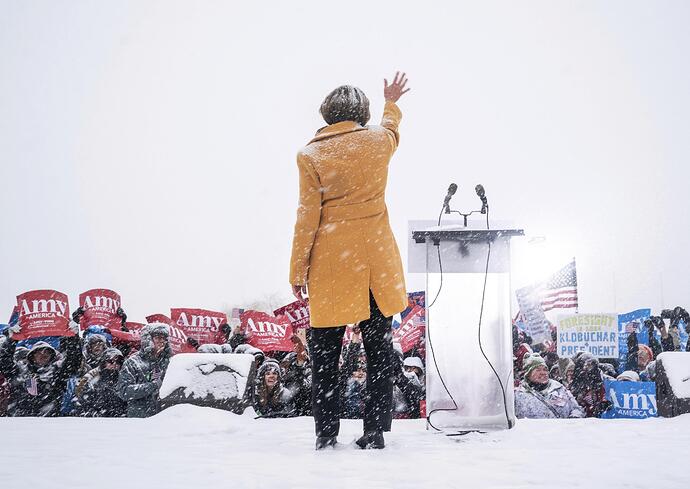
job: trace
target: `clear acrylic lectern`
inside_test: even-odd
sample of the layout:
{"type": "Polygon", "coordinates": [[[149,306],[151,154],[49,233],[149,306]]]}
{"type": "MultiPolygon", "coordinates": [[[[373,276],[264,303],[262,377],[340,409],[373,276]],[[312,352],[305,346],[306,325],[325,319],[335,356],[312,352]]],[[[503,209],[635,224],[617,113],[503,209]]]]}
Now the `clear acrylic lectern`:
{"type": "Polygon", "coordinates": [[[426,357],[427,415],[432,426],[450,432],[481,431],[507,429],[515,425],[512,367],[512,342],[510,286],[510,238],[524,235],[522,230],[509,229],[497,230],[472,230],[459,226],[443,226],[413,230],[408,266],[409,272],[426,272],[426,318],[427,322],[426,357]],[[501,386],[496,375],[480,350],[479,335],[483,350],[501,380],[501,386]],[[483,295],[487,259],[486,289],[483,295]],[[481,332],[478,326],[482,313],[481,332]]]}

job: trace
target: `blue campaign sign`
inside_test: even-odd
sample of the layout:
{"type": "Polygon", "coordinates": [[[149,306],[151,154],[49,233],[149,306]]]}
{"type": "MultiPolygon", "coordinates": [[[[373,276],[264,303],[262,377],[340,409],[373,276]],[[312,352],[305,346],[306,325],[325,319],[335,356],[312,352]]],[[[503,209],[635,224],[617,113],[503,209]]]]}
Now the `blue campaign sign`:
{"type": "Polygon", "coordinates": [[[688,342],[688,338],[689,336],[686,330],[686,326],[684,321],[681,320],[679,323],[680,348],[680,351],[686,351],[686,347],[688,342]]]}
{"type": "Polygon", "coordinates": [[[649,341],[647,328],[644,325],[644,321],[651,316],[651,309],[640,309],[627,313],[618,315],[618,333],[619,331],[618,342],[619,360],[625,365],[628,351],[627,342],[629,333],[633,332],[637,332],[638,343],[648,345],[649,341]]]}
{"type": "Polygon", "coordinates": [[[657,416],[656,386],[654,382],[637,382],[605,380],[604,384],[606,393],[606,400],[612,401],[612,407],[604,413],[599,417],[607,419],[620,418],[641,419],[657,416]]]}

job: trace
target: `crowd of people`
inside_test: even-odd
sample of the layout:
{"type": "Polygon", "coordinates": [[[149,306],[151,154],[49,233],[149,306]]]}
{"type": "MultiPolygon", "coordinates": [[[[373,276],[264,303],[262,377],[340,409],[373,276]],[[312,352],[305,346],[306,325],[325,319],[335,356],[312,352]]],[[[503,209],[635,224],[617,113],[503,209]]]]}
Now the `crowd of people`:
{"type": "MultiPolygon", "coordinates": [[[[80,324],[84,312],[79,309],[73,314],[70,329],[75,336],[37,338],[19,341],[13,338],[21,332],[21,324],[15,324],[5,329],[0,337],[0,416],[148,417],[161,411],[160,389],[172,356],[169,325],[161,323],[150,323],[141,330],[140,344],[118,341],[110,329],[99,325],[80,324]]],[[[260,417],[287,417],[311,415],[311,390],[312,378],[308,344],[298,335],[291,336],[293,351],[262,351],[252,346],[238,327],[234,329],[225,324],[220,329],[226,342],[222,344],[201,344],[189,337],[188,344],[200,353],[241,353],[253,355],[256,375],[251,390],[252,407],[260,417]]],[[[395,367],[391,381],[394,406],[391,418],[417,418],[422,416],[425,393],[424,348],[420,346],[404,354],[398,347],[391,361],[395,367]]],[[[343,346],[340,361],[340,396],[341,418],[362,418],[367,393],[367,363],[360,330],[355,324],[351,340],[343,346]]],[[[124,329],[127,316],[120,310],[124,329]]]]}
{"type": "Polygon", "coordinates": [[[653,316],[645,320],[643,326],[647,333],[649,344],[640,344],[637,331],[630,331],[627,338],[627,354],[624,362],[617,359],[599,359],[586,352],[580,352],[570,358],[560,358],[556,351],[556,330],[552,327],[552,341],[535,345],[527,333],[513,326],[514,373],[515,383],[515,409],[517,418],[566,418],[599,417],[611,407],[611,402],[607,400],[604,385],[606,379],[625,381],[656,381],[656,357],[664,351],[690,351],[690,343],[681,346],[679,328],[684,327],[690,332],[690,323],[687,312],[681,306],[672,310],[664,311],[661,316],[653,316]],[[665,324],[664,317],[671,320],[669,325],[665,324]]]}
{"type": "MultiPolygon", "coordinates": [[[[169,325],[153,322],[142,329],[139,344],[119,342],[110,329],[96,325],[80,325],[81,311],[77,309],[69,326],[74,336],[37,338],[18,342],[12,337],[21,331],[21,324],[10,325],[0,336],[0,416],[148,417],[162,410],[159,392],[172,355],[169,325]]],[[[649,344],[640,343],[636,331],[627,336],[627,355],[624,362],[617,359],[599,359],[583,351],[570,358],[560,358],[557,353],[555,327],[550,342],[535,344],[527,333],[513,326],[515,409],[517,418],[565,418],[598,417],[611,406],[605,395],[604,382],[608,378],[623,381],[654,381],[656,377],[656,357],[664,351],[690,350],[690,345],[680,345],[678,327],[690,329],[690,325],[676,319],[688,316],[684,309],[677,307],[669,325],[660,316],[652,316],[644,322],[649,344]]],[[[221,344],[201,344],[189,337],[188,344],[201,353],[242,353],[254,355],[256,373],[249,398],[259,417],[287,417],[311,415],[311,397],[312,375],[308,344],[298,335],[292,336],[293,351],[262,351],[252,346],[238,327],[234,329],[225,324],[221,328],[225,342],[221,344]]],[[[393,400],[391,419],[425,417],[425,354],[423,337],[417,346],[404,353],[395,343],[391,383],[393,400]]],[[[342,348],[339,372],[339,393],[342,418],[362,418],[367,391],[367,361],[360,330],[355,324],[351,338],[342,348]]],[[[123,328],[127,317],[122,311],[123,328]]]]}

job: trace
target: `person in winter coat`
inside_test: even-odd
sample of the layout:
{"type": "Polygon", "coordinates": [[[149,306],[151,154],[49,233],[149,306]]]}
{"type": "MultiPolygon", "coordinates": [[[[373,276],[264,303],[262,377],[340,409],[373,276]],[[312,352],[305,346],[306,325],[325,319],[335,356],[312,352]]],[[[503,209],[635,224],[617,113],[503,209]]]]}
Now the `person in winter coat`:
{"type": "Polygon", "coordinates": [[[280,363],[284,372],[283,385],[289,392],[294,404],[294,416],[311,416],[311,392],[312,376],[310,360],[307,353],[304,345],[298,336],[295,335],[291,338],[294,346],[294,351],[287,354],[280,363]]]}
{"type": "MultiPolygon", "coordinates": [[[[8,416],[25,416],[48,417],[59,416],[62,399],[65,393],[68,379],[77,373],[81,358],[79,346],[79,335],[61,338],[60,343],[61,353],[45,341],[36,341],[27,351],[25,364],[20,360],[15,364],[15,354],[18,343],[10,336],[0,350],[0,371],[10,382],[10,395],[7,411],[8,416]]],[[[78,332],[78,324],[70,322],[70,330],[78,332]]],[[[9,334],[16,334],[21,330],[18,324],[9,334]]]]}
{"type": "MultiPolygon", "coordinates": [[[[66,391],[61,406],[61,415],[66,416],[70,416],[75,414],[76,388],[80,380],[88,372],[98,367],[106,349],[111,346],[111,335],[106,328],[99,326],[89,326],[82,334],[82,362],[76,376],[71,377],[68,381],[66,391]]],[[[77,310],[72,317],[80,317],[77,310]]]]}
{"type": "Polygon", "coordinates": [[[524,377],[515,393],[515,410],[517,418],[579,418],[584,417],[583,411],[571,393],[561,384],[557,381],[549,378],[549,372],[545,360],[537,353],[527,353],[523,361],[524,377]]]}
{"type": "Polygon", "coordinates": [[[381,126],[366,126],[370,117],[368,99],[360,89],[343,85],[330,93],[320,107],[326,124],[297,156],[300,194],[293,240],[289,280],[296,298],[302,301],[308,285],[311,327],[310,349],[313,375],[312,409],[315,417],[316,449],[335,445],[339,429],[339,396],[332,395],[338,388],[338,357],[346,324],[360,322],[368,357],[367,406],[364,421],[364,434],[356,443],[363,448],[384,448],[383,431],[390,416],[392,397],[392,342],[390,333],[393,315],[404,310],[408,303],[400,254],[390,226],[385,201],[388,166],[399,141],[398,125],[402,114],[395,103],[407,90],[405,75],[396,74],[391,86],[384,79],[384,113],[381,126]]]}
{"type": "Polygon", "coordinates": [[[99,366],[103,355],[107,348],[111,347],[111,340],[100,330],[92,327],[83,332],[82,347],[83,362],[80,370],[85,374],[90,371],[99,366]]]}
{"type": "Polygon", "coordinates": [[[639,344],[636,331],[631,331],[627,338],[628,351],[625,368],[638,373],[641,381],[655,381],[655,357],[664,351],[674,351],[675,347],[673,340],[663,319],[657,316],[652,316],[644,322],[644,326],[648,331],[649,345],[639,344]],[[655,329],[659,330],[661,337],[661,342],[658,341],[655,335],[655,329]]]}
{"type": "Polygon", "coordinates": [[[283,373],[279,363],[274,359],[268,358],[262,364],[257,373],[253,407],[257,414],[263,417],[287,417],[294,416],[294,407],[292,403],[291,393],[285,389],[282,383],[283,373]]]}
{"type": "Polygon", "coordinates": [[[403,370],[401,375],[397,379],[396,385],[399,387],[405,398],[407,406],[407,413],[410,418],[420,418],[420,403],[425,397],[425,371],[423,361],[418,357],[408,357],[403,360],[403,370]]]}
{"type": "Polygon", "coordinates": [[[158,413],[160,409],[159,391],[172,354],[171,348],[169,344],[169,326],[163,323],[152,323],[143,328],[141,334],[141,348],[138,352],[126,359],[120,372],[116,388],[117,395],[127,403],[127,417],[148,417],[158,413]]]}
{"type": "Polygon", "coordinates": [[[557,365],[554,366],[551,371],[553,374],[551,377],[561,383],[567,389],[569,389],[572,382],[574,370],[574,362],[570,358],[564,357],[566,358],[559,358],[557,365]],[[553,371],[555,367],[556,371],[553,371]]]}
{"type": "Polygon", "coordinates": [[[126,415],[128,405],[117,395],[116,388],[120,370],[124,362],[124,355],[117,348],[108,348],[103,352],[99,366],[85,374],[80,380],[75,392],[77,400],[76,405],[76,415],[87,417],[122,417],[126,415]]]}
{"type": "Polygon", "coordinates": [[[346,382],[344,400],[344,412],[341,416],[348,419],[362,419],[364,414],[365,406],[365,401],[367,396],[366,385],[366,362],[358,362],[358,363],[351,375],[346,382]]]}
{"type": "Polygon", "coordinates": [[[578,403],[584,410],[586,417],[597,417],[609,408],[611,403],[605,399],[604,379],[600,369],[598,359],[589,353],[585,352],[580,352],[574,357],[575,363],[573,379],[570,390],[578,403]]]}

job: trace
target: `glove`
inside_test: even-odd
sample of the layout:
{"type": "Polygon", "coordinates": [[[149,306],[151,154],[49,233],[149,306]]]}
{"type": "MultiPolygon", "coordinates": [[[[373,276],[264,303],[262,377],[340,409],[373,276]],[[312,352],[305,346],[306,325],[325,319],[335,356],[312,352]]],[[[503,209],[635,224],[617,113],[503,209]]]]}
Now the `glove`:
{"type": "Polygon", "coordinates": [[[21,327],[19,324],[15,324],[7,329],[9,337],[10,338],[14,337],[13,336],[21,333],[21,327]]]}
{"type": "Polygon", "coordinates": [[[227,337],[229,337],[229,336],[232,331],[232,329],[229,324],[225,323],[223,323],[220,328],[223,335],[227,337]]]}
{"type": "Polygon", "coordinates": [[[82,307],[78,307],[72,314],[72,318],[74,322],[79,323],[81,318],[84,314],[85,311],[82,307]]]}
{"type": "Polygon", "coordinates": [[[121,324],[124,328],[127,318],[127,316],[123,309],[121,307],[118,307],[117,311],[116,309],[116,315],[121,318],[121,324]]]}
{"type": "Polygon", "coordinates": [[[78,336],[80,333],[80,328],[79,323],[73,320],[71,321],[70,322],[68,328],[71,332],[78,336]]]}

